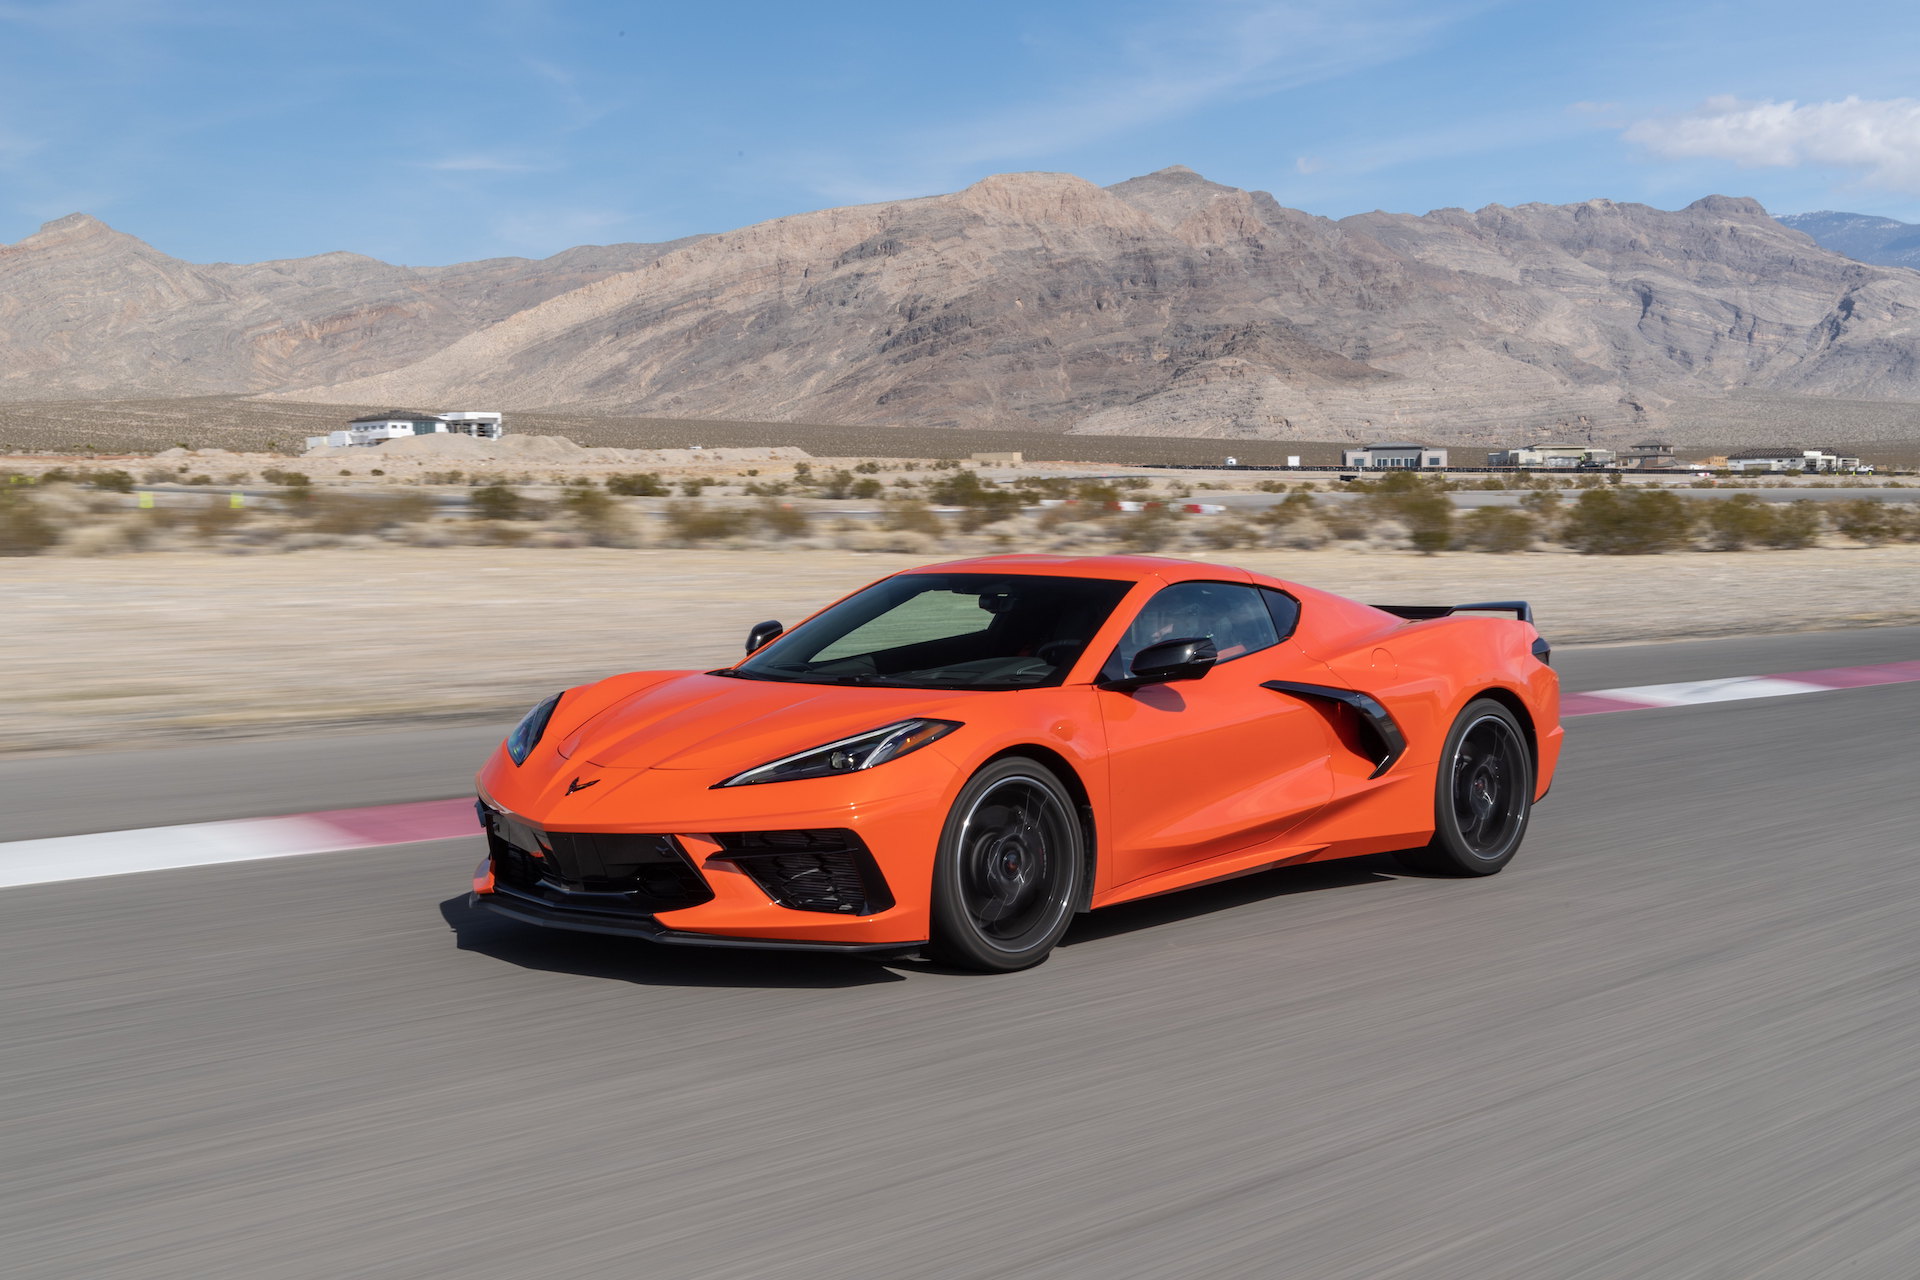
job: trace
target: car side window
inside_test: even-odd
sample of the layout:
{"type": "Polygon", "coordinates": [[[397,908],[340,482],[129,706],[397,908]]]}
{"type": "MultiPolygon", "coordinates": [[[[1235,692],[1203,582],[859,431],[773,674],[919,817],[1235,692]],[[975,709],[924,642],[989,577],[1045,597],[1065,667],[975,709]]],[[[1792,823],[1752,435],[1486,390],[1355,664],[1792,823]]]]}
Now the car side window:
{"type": "Polygon", "coordinates": [[[1291,596],[1274,588],[1260,587],[1259,592],[1263,598],[1279,638],[1283,640],[1291,637],[1298,625],[1300,614],[1300,603],[1291,596]]]}
{"type": "Polygon", "coordinates": [[[1281,639],[1269,607],[1257,590],[1247,585],[1209,582],[1185,582],[1164,588],[1145,604],[1121,640],[1108,667],[1115,679],[1130,669],[1131,662],[1141,649],[1169,640],[1205,637],[1212,640],[1223,663],[1272,646],[1281,639]]]}

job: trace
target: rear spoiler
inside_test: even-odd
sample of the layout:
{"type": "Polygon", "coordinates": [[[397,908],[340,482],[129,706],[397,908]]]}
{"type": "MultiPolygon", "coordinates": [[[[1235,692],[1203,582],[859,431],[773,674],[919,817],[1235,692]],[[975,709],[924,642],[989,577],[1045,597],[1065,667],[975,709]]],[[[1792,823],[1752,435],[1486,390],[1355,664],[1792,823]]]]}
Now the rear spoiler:
{"type": "Polygon", "coordinates": [[[1520,621],[1532,624],[1534,620],[1532,607],[1527,601],[1496,601],[1447,606],[1431,605],[1372,605],[1376,609],[1410,620],[1427,620],[1446,617],[1463,612],[1510,612],[1520,621]]]}

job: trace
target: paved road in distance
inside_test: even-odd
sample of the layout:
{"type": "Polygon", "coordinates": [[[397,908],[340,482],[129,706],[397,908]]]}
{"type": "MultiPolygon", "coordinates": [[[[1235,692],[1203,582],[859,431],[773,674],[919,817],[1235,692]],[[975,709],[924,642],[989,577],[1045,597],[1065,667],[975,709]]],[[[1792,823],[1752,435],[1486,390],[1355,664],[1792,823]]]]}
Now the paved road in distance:
{"type": "MultiPolygon", "coordinates": [[[[1561,780],[1510,872],[1475,883],[1406,877],[1386,858],[1277,872],[1095,915],[1039,970],[993,979],[819,957],[692,954],[526,930],[468,913],[458,895],[477,840],[162,873],[0,892],[0,1253],[10,1277],[593,1277],[1303,1277],[1326,1280],[1845,1276],[1910,1279],[1920,1248],[1920,964],[1911,923],[1920,910],[1920,800],[1912,742],[1920,685],[1575,720],[1561,780]]],[[[1587,651],[1653,680],[1732,671],[1723,644],[1770,671],[1852,662],[1894,632],[1587,651]]]]}

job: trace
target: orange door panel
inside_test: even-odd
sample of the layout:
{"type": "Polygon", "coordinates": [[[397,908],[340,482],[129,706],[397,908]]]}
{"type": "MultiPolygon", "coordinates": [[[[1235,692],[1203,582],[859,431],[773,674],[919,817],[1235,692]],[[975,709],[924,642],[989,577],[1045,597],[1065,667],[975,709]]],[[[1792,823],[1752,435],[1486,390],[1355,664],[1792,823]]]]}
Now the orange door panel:
{"type": "Polygon", "coordinates": [[[1184,865],[1274,840],[1329,802],[1333,783],[1327,756],[1336,744],[1325,717],[1313,708],[1260,687],[1265,679],[1326,680],[1326,668],[1285,642],[1220,665],[1199,680],[1148,686],[1134,691],[1096,690],[1107,734],[1110,792],[1109,842],[1100,864],[1104,889],[1184,865]]]}

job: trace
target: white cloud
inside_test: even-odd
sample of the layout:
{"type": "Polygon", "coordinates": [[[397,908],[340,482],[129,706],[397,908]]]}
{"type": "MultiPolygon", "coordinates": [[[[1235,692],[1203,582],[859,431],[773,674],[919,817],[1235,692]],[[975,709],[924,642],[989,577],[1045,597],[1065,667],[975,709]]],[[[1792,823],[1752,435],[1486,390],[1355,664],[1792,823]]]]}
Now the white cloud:
{"type": "Polygon", "coordinates": [[[1710,158],[1728,160],[1747,168],[1812,165],[1857,170],[1875,184],[1894,189],[1920,191],[1920,99],[1867,100],[1852,96],[1840,101],[1801,104],[1795,101],[1748,101],[1728,96],[1710,99],[1697,110],[1683,115],[1643,120],[1625,130],[1622,137],[1666,158],[1710,158]]]}
{"type": "Polygon", "coordinates": [[[426,167],[435,171],[489,173],[518,173],[533,172],[548,167],[498,154],[482,153],[470,153],[450,156],[426,163],[426,167]]]}

